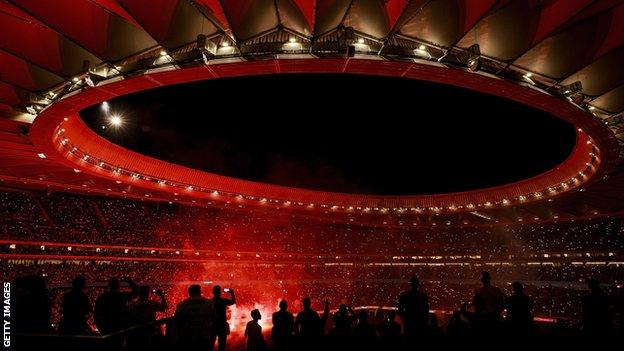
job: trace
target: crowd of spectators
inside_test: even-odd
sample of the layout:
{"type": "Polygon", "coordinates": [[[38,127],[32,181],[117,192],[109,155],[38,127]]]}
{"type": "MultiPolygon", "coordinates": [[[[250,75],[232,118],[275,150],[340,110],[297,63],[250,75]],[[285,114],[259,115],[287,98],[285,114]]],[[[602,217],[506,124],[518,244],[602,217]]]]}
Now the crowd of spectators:
{"type": "MultiPolygon", "coordinates": [[[[129,274],[141,278],[142,282],[161,289],[169,295],[179,298],[184,295],[184,286],[194,282],[206,285],[219,282],[243,287],[241,294],[245,301],[254,301],[266,306],[283,297],[294,301],[301,295],[319,296],[354,306],[390,306],[404,285],[404,276],[420,275],[422,283],[422,289],[429,293],[431,308],[438,310],[453,310],[459,301],[468,301],[482,269],[495,267],[437,267],[393,268],[381,267],[363,268],[336,266],[322,267],[257,264],[238,265],[227,263],[209,263],[106,261],[83,261],[79,260],[49,261],[12,260],[1,262],[0,267],[6,274],[2,279],[9,281],[27,273],[45,277],[50,287],[50,294],[56,302],[62,291],[68,287],[67,276],[83,275],[88,283],[86,291],[92,302],[105,285],[109,276],[122,277],[129,274]]],[[[581,313],[578,302],[585,289],[585,277],[611,278],[608,274],[597,269],[578,271],[574,275],[583,278],[579,280],[544,280],[534,274],[520,274],[501,268],[490,270],[503,290],[510,294],[513,280],[521,279],[533,297],[536,316],[562,319],[572,324],[579,322],[581,313]]],[[[605,284],[604,288],[611,296],[619,296],[623,290],[621,285],[605,284]]],[[[59,324],[58,300],[52,309],[53,323],[59,324]]],[[[601,280],[606,283],[613,283],[613,280],[601,280]]],[[[568,269],[573,270],[578,267],[570,265],[568,269]]],[[[536,272],[538,268],[527,268],[536,272]]]]}
{"type": "Polygon", "coordinates": [[[398,348],[402,345],[412,347],[425,338],[484,336],[530,337],[548,334],[552,336],[579,335],[594,337],[614,336],[624,331],[624,294],[620,291],[607,291],[593,278],[587,280],[587,289],[579,292],[572,301],[579,310],[579,322],[575,325],[554,324],[544,329],[536,324],[534,317],[542,301],[538,290],[526,289],[522,282],[514,281],[510,288],[496,286],[488,271],[481,273],[480,282],[461,286],[463,297],[455,297],[454,306],[443,316],[433,310],[439,290],[433,285],[423,286],[417,277],[410,278],[407,291],[404,285],[373,284],[372,288],[380,292],[377,296],[367,296],[361,283],[309,283],[307,288],[298,287],[292,296],[288,292],[289,286],[281,286],[274,302],[266,305],[258,304],[271,284],[244,284],[235,288],[243,293],[234,294],[234,289],[211,284],[212,297],[203,296],[201,283],[167,288],[135,283],[131,278],[109,278],[105,288],[86,289],[87,279],[82,275],[75,276],[70,286],[54,296],[42,275],[19,276],[14,281],[14,325],[17,333],[58,333],[66,335],[107,335],[135,326],[148,326],[128,334],[128,345],[137,349],[151,348],[174,344],[186,348],[202,348],[224,350],[231,333],[236,333],[238,338],[245,338],[247,350],[265,350],[270,344],[275,350],[316,349],[323,344],[341,349],[355,345],[360,349],[377,349],[398,348]],[[373,301],[383,296],[386,309],[359,305],[357,299],[373,301]],[[166,335],[153,323],[165,316],[172,317],[167,323],[166,335]],[[55,305],[59,305],[59,316],[54,316],[52,312],[55,305]],[[301,311],[295,316],[288,308],[301,311]],[[263,315],[271,321],[262,322],[263,315]],[[315,302],[307,296],[316,296],[315,302]],[[316,309],[324,311],[319,315],[316,309]]]}
{"type": "Polygon", "coordinates": [[[269,214],[256,212],[194,207],[158,202],[89,197],[75,195],[8,192],[0,194],[0,239],[25,239],[40,241],[69,242],[116,245],[171,247],[173,237],[176,247],[219,250],[333,254],[470,254],[493,255],[536,254],[555,251],[623,251],[622,219],[600,219],[581,222],[534,224],[520,224],[512,226],[390,229],[362,227],[318,221],[311,221],[286,213],[269,214]],[[295,237],[299,240],[288,240],[295,237]]]}
{"type": "MultiPolygon", "coordinates": [[[[624,266],[621,259],[624,247],[623,222],[617,218],[576,222],[506,226],[439,228],[383,229],[305,220],[287,213],[271,215],[259,212],[190,207],[175,204],[31,192],[0,192],[0,253],[11,257],[0,261],[1,280],[32,284],[49,296],[50,325],[53,330],[63,330],[63,296],[70,287],[67,277],[82,276],[84,281],[74,281],[94,310],[98,298],[106,289],[109,277],[141,277],[141,282],[174,302],[186,298],[188,284],[198,283],[209,286],[216,282],[238,287],[238,303],[230,308],[230,327],[243,334],[251,309],[255,311],[250,333],[264,327],[277,300],[288,300],[291,308],[304,309],[302,296],[313,296],[312,309],[321,310],[325,299],[347,306],[396,306],[399,294],[405,288],[405,276],[420,276],[420,291],[428,295],[430,309],[450,312],[436,323],[442,327],[450,326],[452,311],[474,312],[474,294],[481,272],[488,269],[505,295],[513,295],[513,281],[524,281],[524,291],[532,297],[532,313],[536,316],[565,321],[574,327],[583,323],[583,299],[589,276],[603,283],[601,288],[612,303],[609,314],[616,320],[617,302],[621,301],[624,266]],[[49,288],[43,289],[39,278],[24,282],[23,276],[44,277],[49,288]],[[91,244],[96,246],[79,249],[78,245],[91,244]],[[53,243],[40,246],[37,242],[53,243]]],[[[162,304],[155,315],[162,317],[174,315],[176,304],[162,304]]],[[[86,322],[90,330],[99,329],[92,313],[86,322]]],[[[358,317],[354,313],[351,322],[357,325],[358,317]]],[[[147,302],[144,290],[140,296],[147,302]]],[[[131,298],[139,296],[138,289],[131,298]]]]}

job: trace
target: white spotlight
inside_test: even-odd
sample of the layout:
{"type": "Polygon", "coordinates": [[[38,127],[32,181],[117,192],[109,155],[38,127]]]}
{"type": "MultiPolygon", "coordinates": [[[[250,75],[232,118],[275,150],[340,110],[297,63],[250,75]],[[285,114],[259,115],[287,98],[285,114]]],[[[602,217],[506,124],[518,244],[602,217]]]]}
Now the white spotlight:
{"type": "Polygon", "coordinates": [[[118,115],[114,115],[110,117],[110,124],[113,126],[117,127],[122,125],[123,123],[123,122],[122,118],[118,115]]]}

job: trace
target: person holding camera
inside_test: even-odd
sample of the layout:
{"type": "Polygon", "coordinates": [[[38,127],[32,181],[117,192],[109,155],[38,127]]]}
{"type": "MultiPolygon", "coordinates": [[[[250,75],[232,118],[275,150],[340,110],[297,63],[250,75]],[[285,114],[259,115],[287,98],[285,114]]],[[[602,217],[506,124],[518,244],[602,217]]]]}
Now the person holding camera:
{"type": "Polygon", "coordinates": [[[138,299],[131,304],[130,311],[133,323],[136,325],[151,323],[156,321],[156,312],[165,312],[168,306],[164,293],[161,289],[153,290],[154,294],[158,296],[160,301],[155,301],[150,298],[150,290],[148,286],[139,286],[138,299]]]}
{"type": "Polygon", "coordinates": [[[130,309],[131,323],[136,326],[142,326],[130,334],[128,339],[129,349],[134,349],[149,348],[156,343],[161,334],[159,333],[160,329],[155,325],[157,312],[165,312],[168,306],[163,290],[159,289],[153,291],[159,298],[160,302],[150,299],[150,288],[147,286],[139,286],[138,298],[130,304],[130,309]]]}
{"type": "Polygon", "coordinates": [[[233,289],[223,289],[223,292],[229,293],[231,298],[230,299],[222,297],[222,290],[220,285],[214,285],[213,290],[214,320],[212,342],[212,349],[217,338],[218,338],[218,351],[224,351],[226,348],[227,337],[230,333],[229,325],[227,321],[227,308],[232,305],[236,304],[236,298],[233,289]]]}

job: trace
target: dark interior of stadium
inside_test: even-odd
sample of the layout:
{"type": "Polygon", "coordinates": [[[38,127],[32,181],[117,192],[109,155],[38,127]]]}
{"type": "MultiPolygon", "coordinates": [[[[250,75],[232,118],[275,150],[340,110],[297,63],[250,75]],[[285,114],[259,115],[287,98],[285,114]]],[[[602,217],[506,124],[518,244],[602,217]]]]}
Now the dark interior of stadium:
{"type": "Polygon", "coordinates": [[[602,0],[63,0],[50,1],[0,0],[0,123],[0,277],[3,283],[3,348],[10,350],[301,350],[413,350],[426,344],[500,339],[529,341],[587,339],[597,343],[624,335],[624,1],[602,0]]]}

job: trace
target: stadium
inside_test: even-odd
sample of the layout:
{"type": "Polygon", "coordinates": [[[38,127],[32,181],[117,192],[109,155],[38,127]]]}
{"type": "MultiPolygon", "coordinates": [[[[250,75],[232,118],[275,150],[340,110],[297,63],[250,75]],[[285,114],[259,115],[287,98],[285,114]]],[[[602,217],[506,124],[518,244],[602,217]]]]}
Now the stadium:
{"type": "Polygon", "coordinates": [[[239,350],[344,348],[403,349],[430,338],[511,336],[607,338],[624,335],[624,175],[621,158],[624,142],[624,1],[597,0],[0,0],[0,215],[0,256],[5,309],[4,347],[11,349],[36,349],[169,350],[180,346],[239,350]],[[188,327],[184,302],[203,300],[213,310],[212,290],[216,285],[225,289],[204,329],[188,327]],[[311,336],[299,316],[309,312],[320,318],[318,335],[311,336]],[[285,326],[277,305],[287,300],[292,326],[285,326]],[[104,298],[115,295],[124,301],[108,314],[104,298]],[[139,320],[136,305],[150,310],[149,318],[139,320]],[[413,304],[426,311],[421,322],[413,304]]]}

